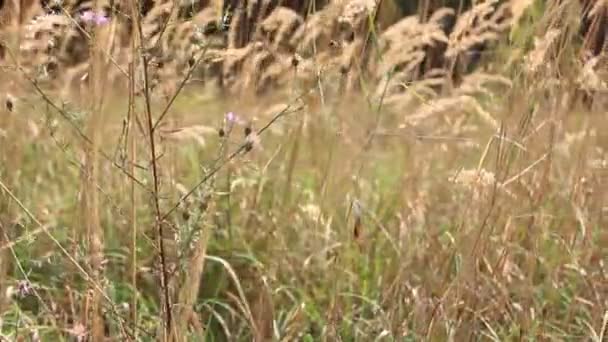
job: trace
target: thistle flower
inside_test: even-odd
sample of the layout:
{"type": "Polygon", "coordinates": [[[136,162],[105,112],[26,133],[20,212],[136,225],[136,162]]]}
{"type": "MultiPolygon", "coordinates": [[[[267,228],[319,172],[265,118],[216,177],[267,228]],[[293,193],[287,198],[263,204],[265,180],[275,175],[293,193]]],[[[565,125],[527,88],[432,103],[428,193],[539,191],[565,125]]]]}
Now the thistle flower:
{"type": "Polygon", "coordinates": [[[99,26],[102,26],[108,23],[110,19],[102,12],[97,13],[93,11],[89,10],[87,10],[81,14],[81,18],[84,22],[88,23],[92,23],[99,26]]]}
{"type": "Polygon", "coordinates": [[[237,120],[237,116],[232,112],[228,112],[225,117],[226,122],[231,123],[235,123],[237,120]]]}
{"type": "Polygon", "coordinates": [[[224,121],[224,125],[220,130],[219,135],[220,133],[220,137],[222,137],[227,133],[231,131],[235,124],[242,124],[243,120],[238,117],[234,112],[229,112],[225,114],[224,121]]]}
{"type": "Polygon", "coordinates": [[[88,11],[83,12],[81,15],[81,19],[86,22],[90,22],[94,20],[96,15],[93,11],[88,10],[88,11]]]}
{"type": "Polygon", "coordinates": [[[109,23],[109,17],[108,17],[104,15],[98,15],[95,20],[95,23],[100,26],[104,25],[108,23],[109,23]]]}
{"type": "Polygon", "coordinates": [[[219,135],[220,137],[224,137],[227,133],[229,133],[237,120],[236,116],[233,112],[229,112],[225,114],[224,118],[224,122],[223,126],[219,129],[219,135]]]}

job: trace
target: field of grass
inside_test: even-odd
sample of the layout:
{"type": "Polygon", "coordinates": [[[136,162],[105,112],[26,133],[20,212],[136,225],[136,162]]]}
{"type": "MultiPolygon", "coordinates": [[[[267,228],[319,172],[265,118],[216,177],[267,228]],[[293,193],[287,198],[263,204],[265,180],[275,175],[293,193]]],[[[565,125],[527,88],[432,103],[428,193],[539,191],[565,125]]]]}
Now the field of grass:
{"type": "MultiPolygon", "coordinates": [[[[475,30],[477,23],[445,38],[447,50],[461,56],[475,48],[465,40],[476,33],[486,45],[479,60],[463,72],[449,57],[443,71],[415,77],[403,75],[424,63],[406,42],[399,55],[381,44],[399,41],[365,26],[366,40],[373,48],[361,49],[354,26],[355,41],[344,46],[380,62],[361,63],[373,72],[347,70],[334,59],[318,54],[288,59],[281,81],[255,92],[249,73],[261,73],[256,64],[245,64],[230,90],[184,77],[172,83],[161,75],[159,87],[153,88],[147,57],[137,45],[144,33],[142,19],[134,18],[132,62],[124,65],[127,76],[122,82],[109,80],[114,65],[105,50],[113,36],[114,22],[91,29],[88,73],[75,84],[39,80],[28,73],[13,35],[3,33],[6,49],[0,77],[0,341],[515,341],[608,341],[608,78],[607,47],[589,59],[581,59],[589,38],[577,32],[582,18],[579,0],[553,4],[540,1],[510,1],[511,21],[495,32],[475,30]],[[382,51],[398,62],[384,63],[382,51]],[[298,74],[312,67],[313,78],[298,74]]],[[[432,33],[432,18],[427,25],[408,21],[399,35],[417,24],[432,33]]],[[[206,63],[207,46],[190,68],[206,63]]]]}

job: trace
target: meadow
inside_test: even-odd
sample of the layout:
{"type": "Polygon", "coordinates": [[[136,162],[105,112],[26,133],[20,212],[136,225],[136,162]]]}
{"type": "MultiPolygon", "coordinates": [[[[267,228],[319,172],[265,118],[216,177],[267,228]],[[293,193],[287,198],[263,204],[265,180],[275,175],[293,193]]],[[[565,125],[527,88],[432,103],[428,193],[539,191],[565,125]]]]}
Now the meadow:
{"type": "Polygon", "coordinates": [[[208,1],[192,2],[131,0],[117,3],[100,1],[0,1],[0,341],[608,341],[608,2],[601,0],[374,1],[370,0],[284,1],[208,1]]]}

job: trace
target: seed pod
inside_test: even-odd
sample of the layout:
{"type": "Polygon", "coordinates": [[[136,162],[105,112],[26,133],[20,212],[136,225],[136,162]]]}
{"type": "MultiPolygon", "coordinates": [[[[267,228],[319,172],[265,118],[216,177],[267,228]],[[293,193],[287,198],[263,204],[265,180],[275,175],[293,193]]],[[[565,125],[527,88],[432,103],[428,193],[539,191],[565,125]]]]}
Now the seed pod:
{"type": "Polygon", "coordinates": [[[361,236],[362,223],[360,217],[355,217],[355,221],[353,231],[353,235],[355,239],[355,240],[359,240],[361,236]]]}
{"type": "Polygon", "coordinates": [[[346,65],[341,65],[340,68],[340,73],[343,75],[347,74],[349,70],[349,67],[346,65]]]}
{"type": "Polygon", "coordinates": [[[9,98],[7,98],[5,104],[6,109],[10,112],[12,112],[14,107],[13,101],[9,98]]]}
{"type": "Polygon", "coordinates": [[[245,152],[245,153],[250,152],[253,148],[253,141],[247,141],[244,146],[245,152]]]}
{"type": "Polygon", "coordinates": [[[354,217],[354,219],[353,236],[356,241],[360,241],[362,233],[362,210],[360,202],[356,199],[352,204],[352,213],[354,217]]]}

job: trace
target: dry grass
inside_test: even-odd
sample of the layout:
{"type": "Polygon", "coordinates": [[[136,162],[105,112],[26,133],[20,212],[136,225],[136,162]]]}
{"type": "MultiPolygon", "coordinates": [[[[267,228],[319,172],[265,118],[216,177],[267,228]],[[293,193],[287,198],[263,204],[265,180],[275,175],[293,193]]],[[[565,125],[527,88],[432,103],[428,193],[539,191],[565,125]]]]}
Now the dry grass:
{"type": "Polygon", "coordinates": [[[0,101],[0,340],[176,340],[243,341],[430,340],[606,340],[608,325],[608,159],[606,127],[608,62],[605,23],[608,18],[606,1],[481,1],[464,8],[435,8],[423,0],[417,13],[406,13],[398,20],[387,15],[399,2],[386,1],[256,1],[203,1],[199,7],[157,0],[148,8],[133,0],[112,9],[103,2],[64,3],[45,16],[37,5],[20,8],[12,0],[0,13],[0,101]],[[82,16],[84,10],[108,16],[98,25],[82,16]]]}

